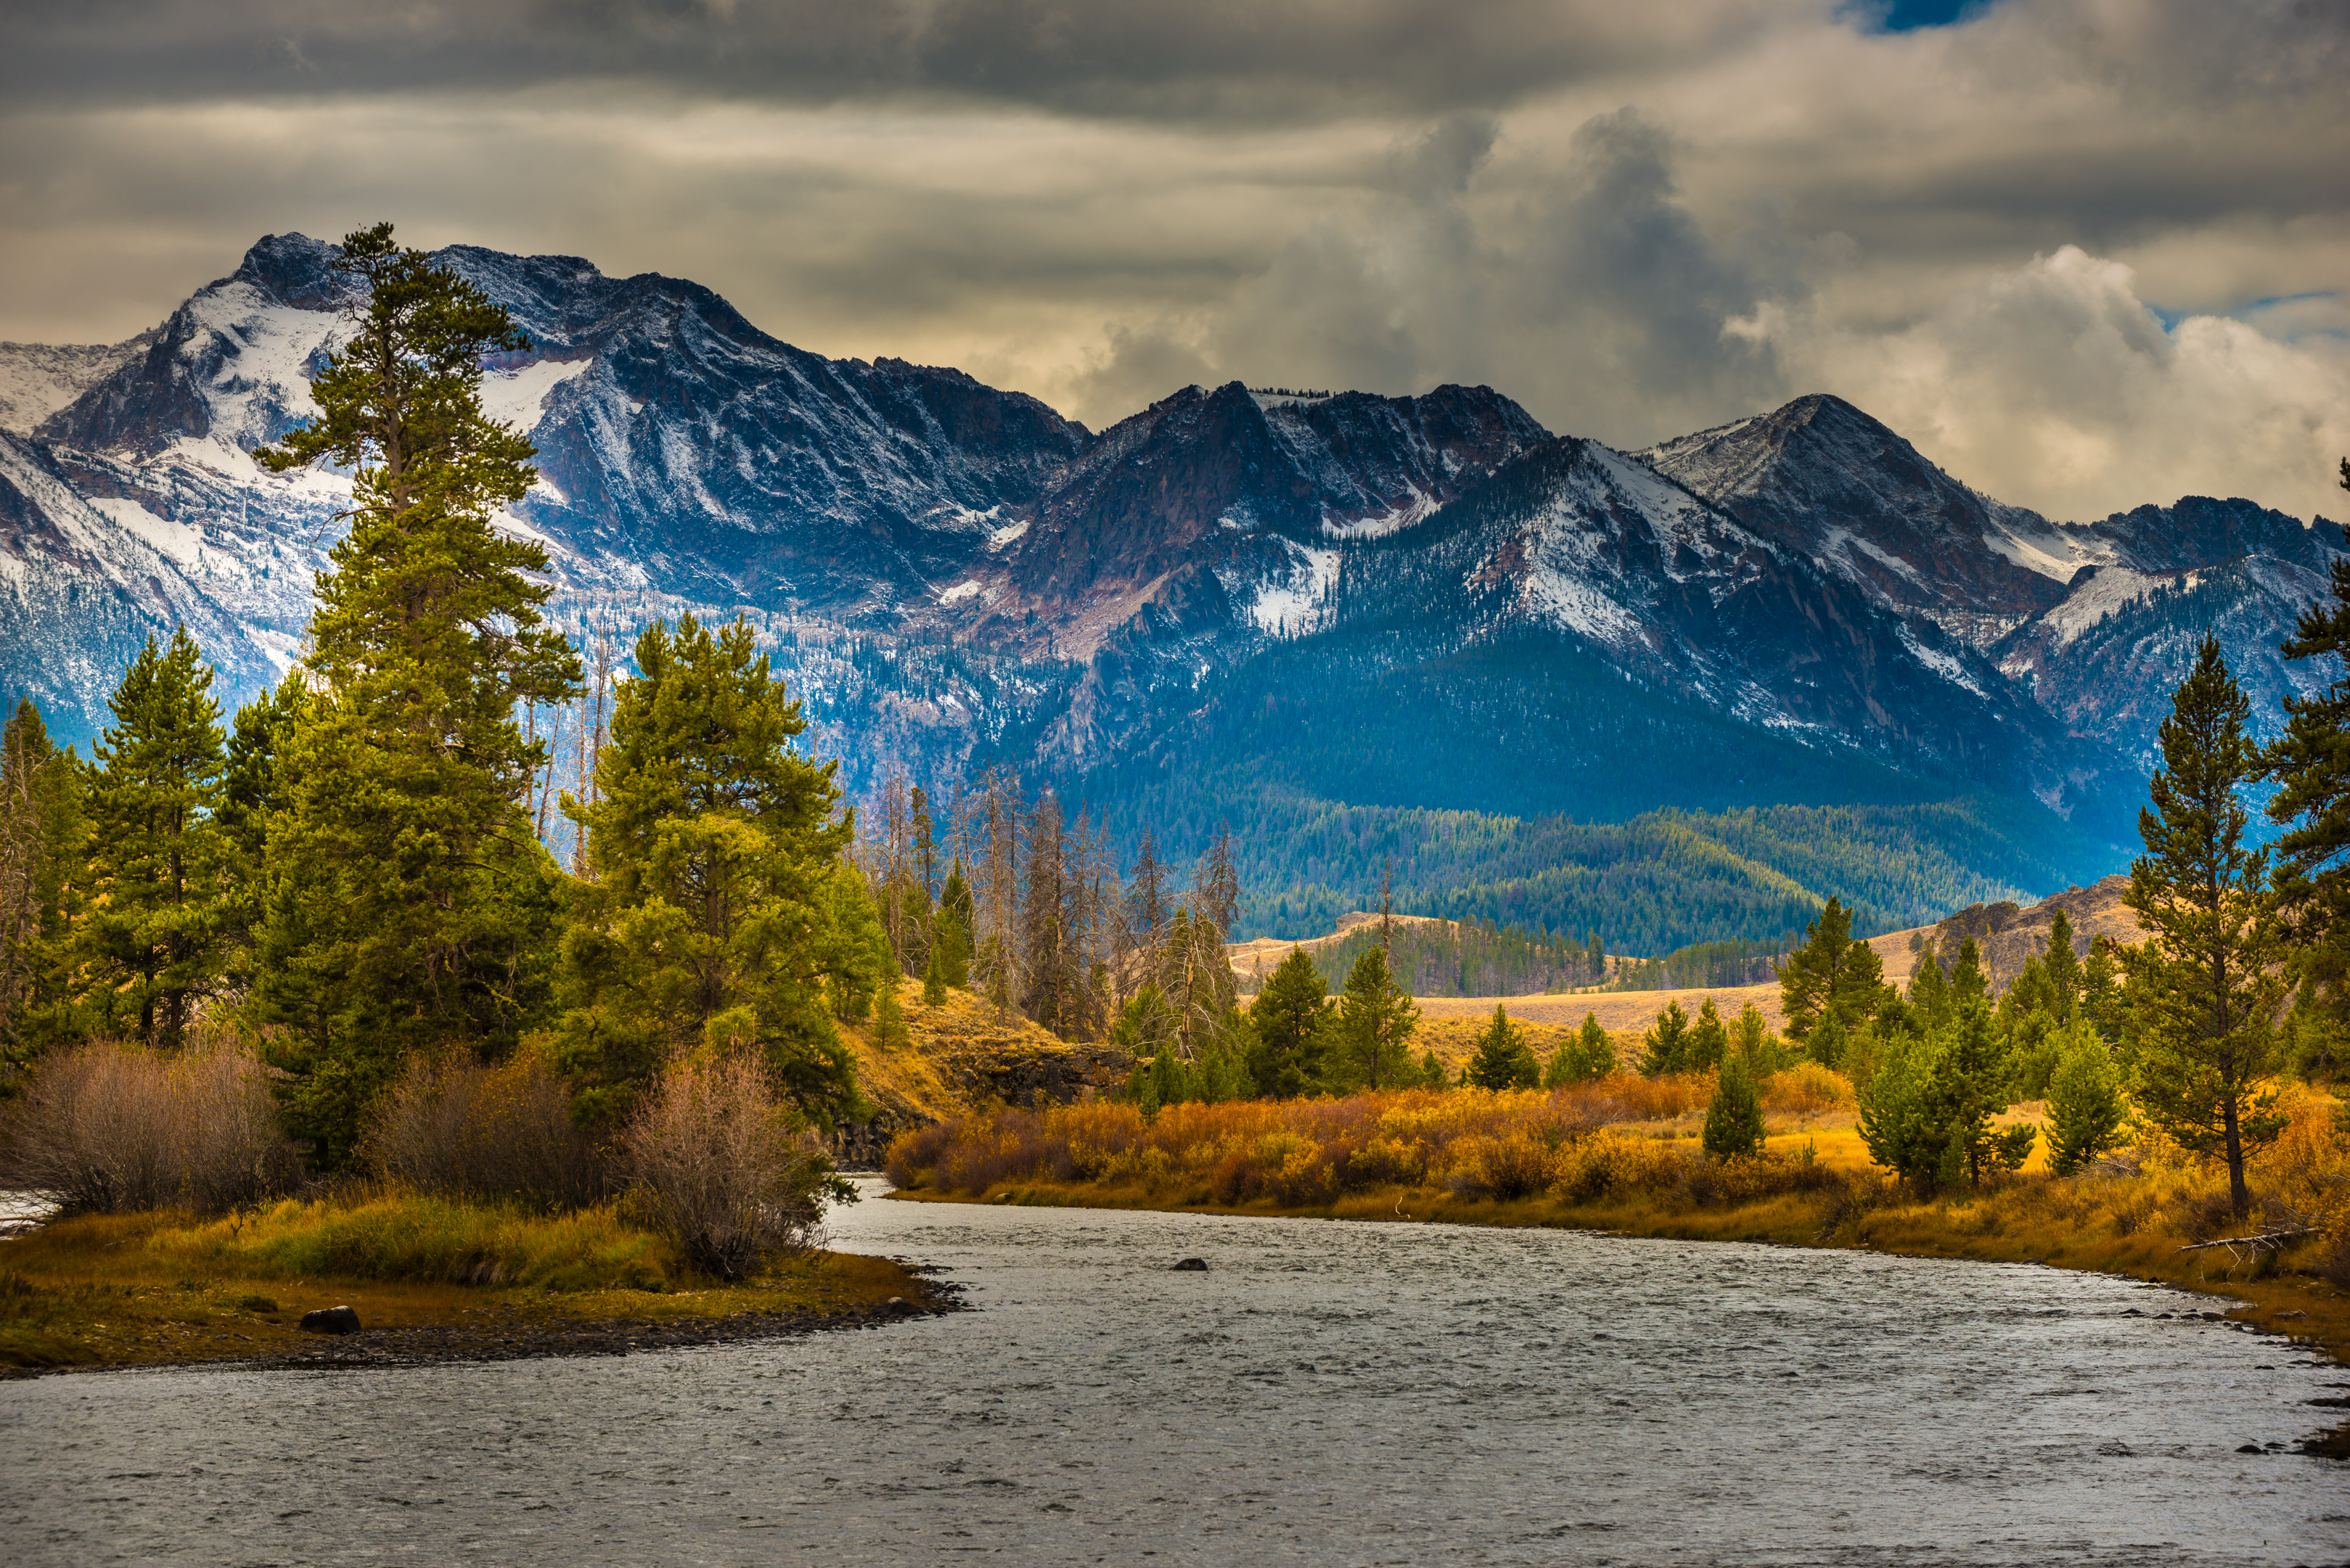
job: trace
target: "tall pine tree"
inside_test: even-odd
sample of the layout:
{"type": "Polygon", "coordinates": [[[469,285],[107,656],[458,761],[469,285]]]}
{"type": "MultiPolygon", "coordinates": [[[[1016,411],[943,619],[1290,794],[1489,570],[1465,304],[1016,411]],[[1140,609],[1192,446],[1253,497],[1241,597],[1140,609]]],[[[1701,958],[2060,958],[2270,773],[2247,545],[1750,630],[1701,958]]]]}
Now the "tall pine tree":
{"type": "Polygon", "coordinates": [[[86,771],[72,751],[52,745],[36,703],[21,698],[0,732],[0,1096],[13,1091],[14,1081],[42,1048],[77,1033],[75,926],[87,899],[86,771]]]}
{"type": "Polygon", "coordinates": [[[94,747],[96,765],[88,801],[94,888],[101,892],[82,935],[92,1023],[165,1052],[182,1047],[196,1005],[212,992],[226,964],[222,926],[232,884],[229,840],[213,818],[220,804],[224,745],[218,708],[209,695],[213,676],[183,627],[161,649],[151,635],[109,701],[115,721],[94,747]]]}
{"type": "Polygon", "coordinates": [[[1311,959],[1295,946],[1274,970],[1249,1010],[1255,1038],[1250,1066],[1259,1095],[1274,1098],[1297,1098],[1317,1092],[1324,1085],[1330,1012],[1326,982],[1311,959]]]}
{"type": "Polygon", "coordinates": [[[543,625],[545,551],[493,525],[498,511],[522,499],[534,479],[528,441],[483,411],[478,386],[484,356],[529,347],[505,312],[471,284],[395,242],[389,223],[348,235],[336,263],[351,288],[347,340],[311,383],[318,415],[255,457],[273,472],[329,464],[353,472],[350,527],[320,580],[303,679],[311,690],[306,712],[277,763],[289,798],[269,831],[270,882],[257,958],[255,1011],[289,1032],[279,1053],[291,1125],[333,1162],[348,1156],[368,1107],[411,1051],[460,1046],[494,1056],[544,1014],[554,932],[554,867],[537,843],[525,801],[546,753],[515,723],[516,701],[558,703],[577,692],[580,668],[567,643],[543,625]]]}
{"type": "Polygon", "coordinates": [[[584,833],[591,877],[570,888],[574,921],[564,940],[556,1060],[574,1082],[577,1113],[589,1125],[616,1122],[664,1066],[679,1056],[755,1053],[803,1112],[827,1125],[859,1108],[851,1057],[832,1019],[855,1012],[898,972],[885,932],[847,851],[854,839],[830,763],[814,764],[791,745],[806,724],[740,619],[713,634],[686,615],[673,632],[657,620],[635,646],[638,678],[619,686],[608,745],[598,763],[592,804],[566,795],[562,807],[584,833]]]}
{"type": "Polygon", "coordinates": [[[1408,1044],[1419,1015],[1416,1003],[1389,971],[1385,949],[1372,946],[1355,961],[1340,998],[1338,1031],[1345,1055],[1344,1068],[1351,1085],[1376,1090],[1395,1087],[1412,1068],[1408,1044]]]}
{"type": "Polygon", "coordinates": [[[2148,935],[2127,953],[2126,1054],[2141,1113],[2183,1147],[2225,1161],[2235,1217],[2247,1218],[2251,1200],[2243,1169],[2250,1153],[2278,1137],[2284,1124],[2266,1083],[2276,1019],[2287,991],[2282,931],[2269,883],[2267,852],[2245,846],[2248,815],[2240,793],[2261,771],[2260,753],[2245,731],[2251,707],[2229,671],[2216,639],[2207,636],[2158,734],[2165,764],[2151,783],[2151,806],[2139,815],[2146,855],[2134,861],[2125,900],[2148,935]]]}
{"type": "MultiPolygon", "coordinates": [[[[2266,770],[2279,786],[2267,806],[2270,817],[2287,827],[2275,846],[2279,915],[2290,939],[2288,964],[2304,999],[2304,1011],[2323,1016],[2337,1034],[2350,1031],[2350,664],[2338,662],[2350,658],[2350,557],[2336,556],[2330,566],[2332,597],[2305,608],[2280,651],[2292,660],[2334,659],[2332,680],[2314,695],[2286,699],[2286,732],[2265,757],[2266,770]]],[[[2350,458],[2342,468],[2344,488],[2350,489],[2350,458]]]]}

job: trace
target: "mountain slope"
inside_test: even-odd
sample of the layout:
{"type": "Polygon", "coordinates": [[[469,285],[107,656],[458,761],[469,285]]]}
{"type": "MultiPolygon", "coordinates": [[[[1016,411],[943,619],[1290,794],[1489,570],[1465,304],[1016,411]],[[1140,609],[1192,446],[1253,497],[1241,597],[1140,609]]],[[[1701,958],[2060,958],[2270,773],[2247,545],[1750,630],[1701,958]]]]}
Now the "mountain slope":
{"type": "Polygon", "coordinates": [[[1894,432],[1839,399],[1814,395],[1769,413],[1663,443],[1638,455],[1767,537],[1790,546],[1912,621],[1930,620],[1982,650],[2072,732],[2100,738],[2140,768],[2155,765],[2154,732],[2206,629],[2215,634],[2253,702],[2258,733],[2279,733],[2283,696],[2307,693],[2331,679],[2329,670],[2281,659],[2276,647],[2300,610],[2325,592],[2329,562],[2350,548],[2342,527],[2321,517],[2309,524],[2247,501],[2187,497],[2168,507],[2145,506],[2088,524],[2061,524],[1978,494],[1936,467],[1894,432]]]}

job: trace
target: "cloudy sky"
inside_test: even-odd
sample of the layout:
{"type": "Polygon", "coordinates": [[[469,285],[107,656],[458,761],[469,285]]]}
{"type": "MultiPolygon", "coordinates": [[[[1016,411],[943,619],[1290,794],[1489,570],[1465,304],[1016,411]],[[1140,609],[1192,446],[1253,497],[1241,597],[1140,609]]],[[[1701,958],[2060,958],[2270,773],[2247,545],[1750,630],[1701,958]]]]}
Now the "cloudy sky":
{"type": "Polygon", "coordinates": [[[2350,437],[2350,0],[2001,0],[1964,5],[1824,0],[0,0],[0,338],[110,342],[151,325],[266,231],[331,236],[388,216],[409,242],[583,254],[608,272],[657,271],[709,284],[775,336],[826,353],[954,364],[1100,427],[1192,380],[1416,391],[1447,380],[1492,384],[1555,429],[1633,446],[1828,389],[1867,408],[1978,488],[2072,519],[2198,491],[2350,516],[2333,473],[2350,437]]]}

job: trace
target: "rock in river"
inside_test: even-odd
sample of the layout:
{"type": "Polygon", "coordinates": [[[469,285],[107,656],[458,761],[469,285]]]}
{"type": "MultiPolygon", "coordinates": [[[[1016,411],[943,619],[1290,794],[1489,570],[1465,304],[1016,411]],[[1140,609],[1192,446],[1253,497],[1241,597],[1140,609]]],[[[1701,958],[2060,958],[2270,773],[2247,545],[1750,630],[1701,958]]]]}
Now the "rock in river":
{"type": "Polygon", "coordinates": [[[1209,1266],[1203,1258],[1191,1257],[1182,1260],[1172,1266],[1174,1272],[1207,1272],[1209,1266]]]}

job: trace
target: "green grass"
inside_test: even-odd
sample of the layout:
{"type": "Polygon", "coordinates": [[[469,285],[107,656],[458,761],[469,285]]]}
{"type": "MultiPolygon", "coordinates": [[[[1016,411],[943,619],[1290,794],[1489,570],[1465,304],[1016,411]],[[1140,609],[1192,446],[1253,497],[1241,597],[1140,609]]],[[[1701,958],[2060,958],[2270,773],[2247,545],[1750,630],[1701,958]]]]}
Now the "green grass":
{"type": "Polygon", "coordinates": [[[675,1249],[665,1238],[627,1225],[609,1206],[556,1217],[453,1199],[385,1192],[352,1199],[285,1200],[256,1214],[156,1231],[146,1239],[144,1251],[168,1269],[235,1274],[249,1279],[335,1277],[423,1283],[513,1284],[562,1291],[660,1288],[682,1269],[675,1249]]]}

